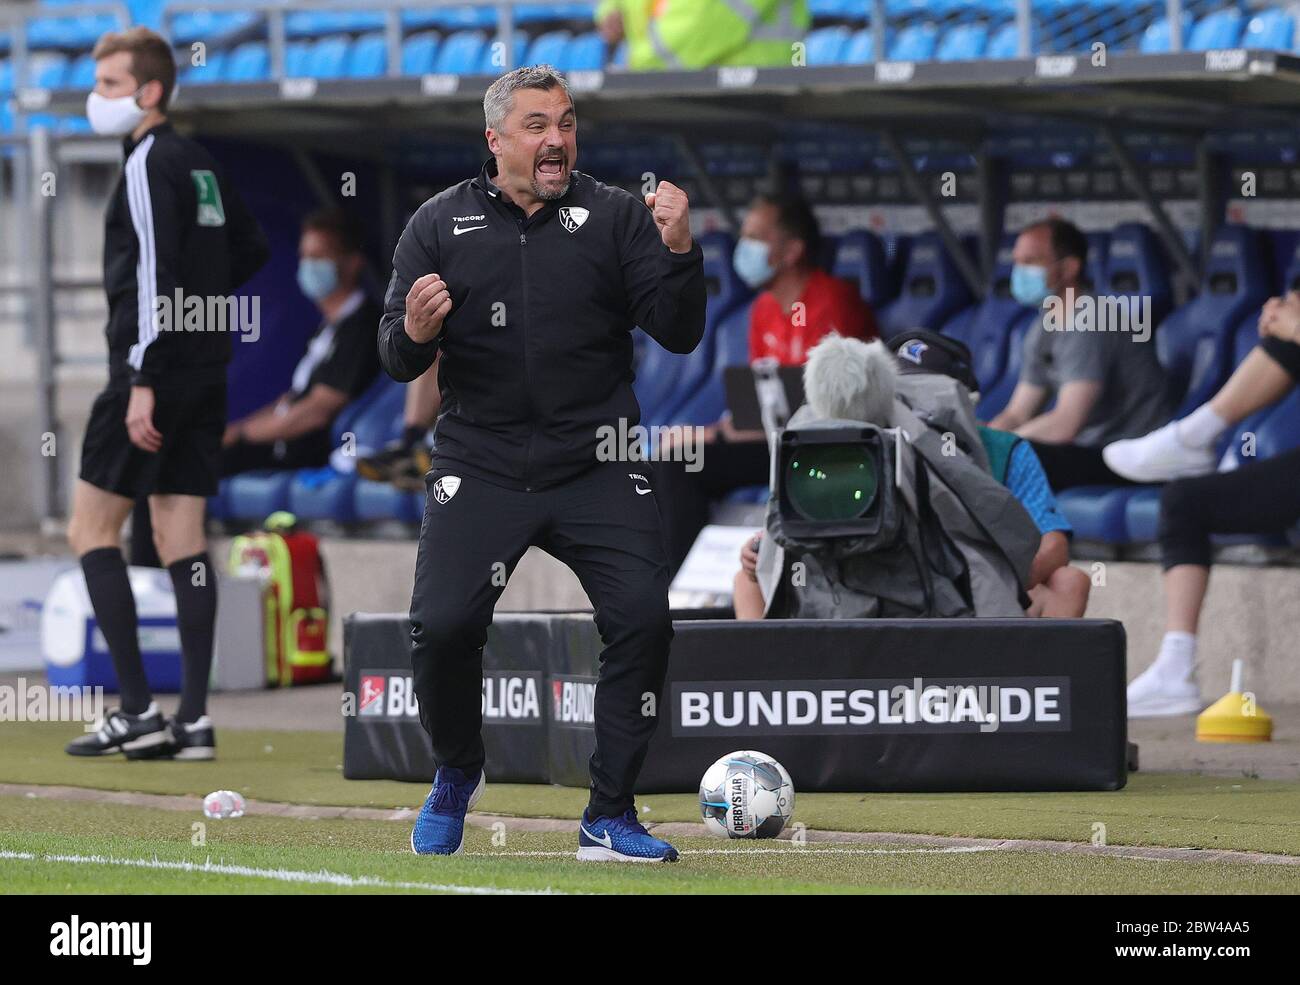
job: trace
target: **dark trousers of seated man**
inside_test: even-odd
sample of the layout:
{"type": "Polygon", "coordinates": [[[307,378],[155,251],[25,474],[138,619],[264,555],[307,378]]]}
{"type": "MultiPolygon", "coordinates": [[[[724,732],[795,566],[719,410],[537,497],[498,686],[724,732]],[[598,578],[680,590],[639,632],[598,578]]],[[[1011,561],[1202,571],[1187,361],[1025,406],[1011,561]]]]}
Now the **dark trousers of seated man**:
{"type": "Polygon", "coordinates": [[[482,654],[495,605],[507,579],[529,546],[536,545],[572,568],[595,607],[595,621],[603,642],[594,709],[595,751],[591,758],[590,816],[619,816],[632,806],[635,783],[655,728],[673,631],[667,601],[669,579],[650,463],[602,462],[577,477],[540,490],[516,491],[438,464],[426,477],[427,501],[419,539],[410,613],[413,675],[422,725],[430,735],[436,765],[456,767],[471,776],[485,765],[481,734],[482,654]],[[435,485],[447,475],[461,478],[450,497],[436,495],[435,485]]]}
{"type": "Polygon", "coordinates": [[[711,502],[739,488],[766,484],[769,479],[770,460],[767,441],[761,439],[731,442],[720,440],[703,443],[698,461],[703,467],[697,472],[688,471],[686,461],[659,460],[655,462],[658,486],[656,493],[662,518],[669,563],[674,574],[681,565],[698,535],[708,522],[711,502]]]}

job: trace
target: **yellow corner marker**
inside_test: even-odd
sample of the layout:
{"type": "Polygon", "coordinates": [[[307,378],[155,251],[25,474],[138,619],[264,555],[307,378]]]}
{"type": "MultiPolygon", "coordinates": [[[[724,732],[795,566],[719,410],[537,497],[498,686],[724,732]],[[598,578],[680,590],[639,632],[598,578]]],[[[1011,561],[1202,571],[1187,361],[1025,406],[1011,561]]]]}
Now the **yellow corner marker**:
{"type": "Polygon", "coordinates": [[[1272,718],[1256,705],[1254,695],[1242,692],[1243,661],[1237,658],[1233,663],[1231,690],[1197,717],[1196,738],[1202,742],[1261,742],[1272,741],[1272,718]]]}

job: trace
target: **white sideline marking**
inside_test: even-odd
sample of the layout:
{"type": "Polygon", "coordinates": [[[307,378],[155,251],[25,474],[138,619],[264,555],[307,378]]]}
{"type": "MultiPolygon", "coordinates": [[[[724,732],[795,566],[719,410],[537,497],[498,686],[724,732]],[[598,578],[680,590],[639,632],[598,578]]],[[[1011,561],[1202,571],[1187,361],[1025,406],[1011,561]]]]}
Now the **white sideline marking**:
{"type": "MultiPolygon", "coordinates": [[[[738,846],[734,848],[680,850],[678,856],[730,855],[734,856],[749,855],[797,854],[862,855],[946,854],[987,852],[997,850],[992,846],[967,846],[923,848],[876,849],[843,848],[839,847],[813,848],[809,846],[782,848],[750,848],[738,846]]],[[[494,852],[465,852],[468,857],[499,858],[503,857],[526,858],[573,858],[574,851],[498,851],[494,852]]]]}
{"type": "Polygon", "coordinates": [[[352,888],[414,889],[427,891],[476,895],[565,895],[555,890],[522,890],[450,884],[392,881],[370,876],[355,876],[323,870],[316,872],[282,869],[267,869],[207,861],[202,864],[154,859],[118,859],[110,856],[39,854],[0,849],[0,860],[13,860],[118,866],[200,873],[224,874],[303,884],[323,884],[352,888]]]}

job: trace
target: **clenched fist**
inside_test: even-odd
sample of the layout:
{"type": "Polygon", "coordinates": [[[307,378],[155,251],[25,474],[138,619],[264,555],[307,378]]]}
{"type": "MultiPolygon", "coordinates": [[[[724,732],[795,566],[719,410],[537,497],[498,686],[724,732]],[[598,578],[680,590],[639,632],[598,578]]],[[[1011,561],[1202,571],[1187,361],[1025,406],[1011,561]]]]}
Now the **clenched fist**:
{"type": "Polygon", "coordinates": [[[419,277],[412,285],[406,299],[404,328],[407,335],[416,343],[427,343],[436,338],[442,330],[444,320],[452,307],[452,302],[446,284],[436,272],[419,277]]]}
{"type": "Polygon", "coordinates": [[[689,202],[685,192],[670,182],[660,181],[655,192],[645,195],[645,202],[652,212],[664,243],[673,253],[687,253],[692,247],[692,239],[689,226],[689,202]]]}

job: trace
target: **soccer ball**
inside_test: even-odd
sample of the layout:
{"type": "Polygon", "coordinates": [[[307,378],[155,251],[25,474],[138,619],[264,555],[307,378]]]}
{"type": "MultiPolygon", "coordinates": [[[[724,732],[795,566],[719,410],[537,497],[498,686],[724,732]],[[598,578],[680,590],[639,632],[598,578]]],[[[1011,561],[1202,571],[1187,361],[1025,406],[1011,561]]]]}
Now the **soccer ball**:
{"type": "Polygon", "coordinates": [[[775,838],[794,815],[795,792],[790,776],[782,765],[771,757],[756,751],[737,751],[721,758],[705,771],[699,790],[702,818],[710,834],[730,838],[775,838]]]}

